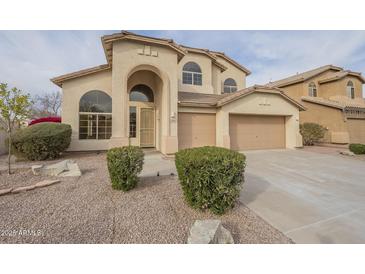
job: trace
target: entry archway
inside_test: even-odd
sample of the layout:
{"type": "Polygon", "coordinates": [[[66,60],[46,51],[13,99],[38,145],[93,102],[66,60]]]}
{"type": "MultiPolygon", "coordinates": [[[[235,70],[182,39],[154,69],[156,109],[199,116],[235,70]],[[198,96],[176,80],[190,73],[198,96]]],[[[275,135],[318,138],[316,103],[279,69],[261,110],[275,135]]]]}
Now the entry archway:
{"type": "Polygon", "coordinates": [[[135,71],[128,77],[129,108],[129,136],[131,144],[143,147],[154,147],[158,149],[160,148],[160,144],[161,128],[160,121],[162,102],[162,91],[163,83],[160,77],[153,71],[144,68],[140,70],[135,71]]]}

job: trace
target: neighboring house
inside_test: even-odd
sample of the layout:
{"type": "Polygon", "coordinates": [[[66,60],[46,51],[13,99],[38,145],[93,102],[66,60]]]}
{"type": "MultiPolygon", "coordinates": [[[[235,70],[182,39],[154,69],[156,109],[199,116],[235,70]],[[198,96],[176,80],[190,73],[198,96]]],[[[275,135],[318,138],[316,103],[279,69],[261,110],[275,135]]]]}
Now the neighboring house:
{"type": "Polygon", "coordinates": [[[324,142],[338,143],[342,144],[351,143],[365,143],[365,102],[362,91],[362,86],[365,82],[365,80],[360,73],[355,72],[331,65],[327,65],[306,72],[297,74],[284,79],[268,83],[267,87],[275,87],[279,88],[287,93],[287,95],[298,101],[306,107],[306,111],[300,113],[300,123],[309,122],[319,123],[327,129],[324,142]]]}
{"type": "Polygon", "coordinates": [[[227,56],[223,53],[179,45],[168,39],[160,39],[138,35],[128,32],[122,32],[117,34],[102,36],[102,43],[105,53],[107,64],[56,77],[50,80],[63,89],[62,110],[62,121],[72,126],[73,132],[70,150],[104,150],[113,147],[131,144],[143,147],[153,147],[165,154],[175,153],[178,149],[208,145],[214,145],[233,149],[292,148],[303,145],[299,129],[299,111],[304,110],[303,106],[276,88],[257,86],[246,88],[246,78],[250,71],[227,56]]]}

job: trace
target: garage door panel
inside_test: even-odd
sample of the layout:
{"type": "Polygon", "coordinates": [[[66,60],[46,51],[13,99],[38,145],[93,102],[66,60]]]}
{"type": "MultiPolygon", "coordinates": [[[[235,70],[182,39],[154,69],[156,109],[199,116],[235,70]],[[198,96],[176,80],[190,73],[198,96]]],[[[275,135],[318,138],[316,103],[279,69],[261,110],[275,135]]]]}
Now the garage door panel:
{"type": "Polygon", "coordinates": [[[230,115],[230,128],[231,148],[237,150],[262,149],[281,148],[285,148],[285,117],[281,116],[270,116],[248,115],[230,115]]]}
{"type": "Polygon", "coordinates": [[[348,119],[347,121],[349,134],[350,138],[350,143],[360,143],[365,144],[365,119],[348,119]]]}
{"type": "Polygon", "coordinates": [[[216,119],[215,114],[191,113],[179,113],[178,118],[178,137],[179,149],[189,148],[193,147],[210,146],[215,146],[216,142],[216,119]]]}

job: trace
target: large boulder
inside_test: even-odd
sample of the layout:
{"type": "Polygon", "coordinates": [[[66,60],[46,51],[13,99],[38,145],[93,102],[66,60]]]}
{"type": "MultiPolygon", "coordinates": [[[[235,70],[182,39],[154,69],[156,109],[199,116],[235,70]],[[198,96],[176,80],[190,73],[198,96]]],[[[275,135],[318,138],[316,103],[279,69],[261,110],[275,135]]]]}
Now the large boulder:
{"type": "Polygon", "coordinates": [[[79,168],[77,163],[76,163],[72,160],[66,160],[53,164],[44,166],[42,165],[36,165],[32,166],[32,171],[34,175],[55,176],[67,177],[70,176],[81,176],[81,172],[79,168]]]}
{"type": "Polygon", "coordinates": [[[231,234],[228,230],[224,228],[220,220],[196,220],[190,230],[189,236],[187,242],[189,244],[234,244],[234,240],[231,234]]]}

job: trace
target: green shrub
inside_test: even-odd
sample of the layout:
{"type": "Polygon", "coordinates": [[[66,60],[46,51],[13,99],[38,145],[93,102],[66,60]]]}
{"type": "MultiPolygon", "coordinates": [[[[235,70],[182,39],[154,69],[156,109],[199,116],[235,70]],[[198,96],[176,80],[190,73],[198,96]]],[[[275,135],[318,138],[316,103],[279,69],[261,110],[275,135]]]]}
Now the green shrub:
{"type": "Polygon", "coordinates": [[[213,147],[204,147],[181,150],[175,154],[175,163],[181,186],[186,200],[191,207],[198,209],[208,209],[215,214],[224,214],[228,209],[233,208],[235,203],[239,196],[241,187],[244,181],[245,157],[243,154],[225,148],[213,147]]]}
{"type": "Polygon", "coordinates": [[[133,188],[137,185],[138,181],[138,174],[142,171],[144,160],[144,154],[141,148],[136,146],[124,146],[126,147],[113,148],[108,151],[107,156],[107,161],[108,169],[112,184],[112,188],[120,190],[127,191],[133,188]]]}
{"type": "Polygon", "coordinates": [[[300,125],[300,132],[303,138],[303,144],[309,146],[310,146],[314,145],[314,143],[318,142],[324,137],[326,130],[324,127],[318,124],[314,123],[304,123],[300,125]]]}
{"type": "Polygon", "coordinates": [[[349,146],[349,150],[353,152],[355,154],[365,154],[365,144],[350,144],[349,146]]]}
{"type": "Polygon", "coordinates": [[[59,157],[61,153],[69,147],[71,140],[71,136],[72,130],[70,125],[58,123],[39,123],[26,128],[18,129],[12,136],[12,141],[13,147],[17,153],[24,156],[30,160],[39,160],[54,159],[59,157]]]}

